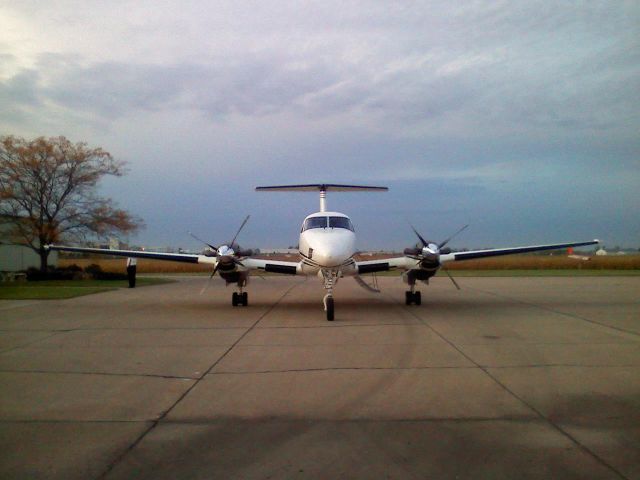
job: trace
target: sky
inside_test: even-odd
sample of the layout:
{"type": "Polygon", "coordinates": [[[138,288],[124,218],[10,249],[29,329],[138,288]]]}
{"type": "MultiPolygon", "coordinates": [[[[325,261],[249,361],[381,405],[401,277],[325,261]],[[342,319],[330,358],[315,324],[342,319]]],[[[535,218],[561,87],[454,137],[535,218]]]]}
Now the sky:
{"type": "Polygon", "coordinates": [[[640,2],[449,1],[158,1],[0,1],[0,134],[30,138],[61,135],[102,148],[129,165],[127,175],[102,181],[99,191],[144,220],[147,228],[126,240],[142,245],[200,248],[187,231],[218,245],[229,241],[247,213],[252,217],[238,240],[244,247],[281,248],[297,244],[301,219],[319,208],[317,195],[306,193],[257,193],[255,186],[296,183],[342,183],[389,186],[388,193],[329,193],[328,208],[350,214],[356,228],[360,250],[399,249],[415,244],[411,223],[426,237],[438,242],[466,224],[471,226],[451,243],[452,247],[480,248],[601,239],[606,246],[640,247],[640,2]]]}

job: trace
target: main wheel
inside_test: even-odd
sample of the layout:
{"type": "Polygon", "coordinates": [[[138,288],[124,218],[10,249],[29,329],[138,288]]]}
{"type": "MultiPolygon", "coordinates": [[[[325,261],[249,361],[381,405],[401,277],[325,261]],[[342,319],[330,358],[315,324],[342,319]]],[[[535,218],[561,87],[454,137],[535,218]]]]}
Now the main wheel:
{"type": "Polygon", "coordinates": [[[245,307],[248,306],[248,294],[247,292],[243,292],[241,295],[241,302],[245,307]]]}
{"type": "Polygon", "coordinates": [[[233,292],[232,297],[232,306],[234,306],[234,307],[238,306],[239,300],[239,296],[237,292],[233,292]]]}
{"type": "Polygon", "coordinates": [[[326,312],[327,320],[329,321],[333,321],[334,319],[334,300],[332,297],[328,297],[326,301],[326,312]]]}
{"type": "Polygon", "coordinates": [[[418,291],[414,293],[414,301],[415,305],[421,305],[421,293],[422,292],[418,291]]]}
{"type": "Polygon", "coordinates": [[[406,291],[405,294],[405,304],[410,306],[413,300],[413,295],[411,291],[406,291]]]}

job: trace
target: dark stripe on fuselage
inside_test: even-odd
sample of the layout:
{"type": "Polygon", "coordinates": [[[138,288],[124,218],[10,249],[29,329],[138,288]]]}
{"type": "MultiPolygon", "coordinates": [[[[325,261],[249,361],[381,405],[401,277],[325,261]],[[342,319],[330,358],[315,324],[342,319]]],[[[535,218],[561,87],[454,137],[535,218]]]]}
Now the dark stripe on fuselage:
{"type": "Polygon", "coordinates": [[[267,272],[279,273],[284,274],[295,275],[297,274],[297,270],[295,266],[284,265],[270,264],[266,264],[264,270],[267,272]]]}
{"type": "Polygon", "coordinates": [[[384,263],[381,263],[365,265],[358,265],[358,273],[360,274],[367,273],[371,273],[383,271],[387,271],[390,269],[388,261],[384,263]]]}

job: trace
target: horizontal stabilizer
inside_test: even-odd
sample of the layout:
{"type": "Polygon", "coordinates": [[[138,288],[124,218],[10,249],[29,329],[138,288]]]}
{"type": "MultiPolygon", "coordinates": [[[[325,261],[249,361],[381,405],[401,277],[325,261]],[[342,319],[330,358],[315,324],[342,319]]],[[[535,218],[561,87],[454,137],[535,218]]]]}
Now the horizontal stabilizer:
{"type": "Polygon", "coordinates": [[[388,187],[352,185],[332,184],[302,184],[298,185],[263,186],[256,187],[256,191],[304,191],[308,192],[315,191],[340,191],[345,192],[354,191],[352,192],[361,191],[388,191],[388,187]]]}

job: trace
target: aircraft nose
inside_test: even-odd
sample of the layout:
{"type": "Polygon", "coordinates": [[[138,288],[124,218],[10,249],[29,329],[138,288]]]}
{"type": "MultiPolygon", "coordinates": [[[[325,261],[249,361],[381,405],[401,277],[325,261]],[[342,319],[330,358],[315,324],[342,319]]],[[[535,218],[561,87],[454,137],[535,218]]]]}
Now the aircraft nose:
{"type": "Polygon", "coordinates": [[[323,266],[331,267],[340,265],[342,263],[339,258],[335,255],[328,251],[324,251],[314,251],[313,259],[323,266]]]}
{"type": "Polygon", "coordinates": [[[315,232],[311,229],[307,234],[305,239],[312,253],[311,259],[320,266],[330,268],[342,266],[353,254],[355,249],[353,236],[352,232],[345,230],[346,231],[315,232]]]}
{"type": "Polygon", "coordinates": [[[313,259],[321,265],[328,267],[334,267],[342,265],[349,257],[349,255],[344,249],[334,248],[321,248],[314,250],[313,259]]]}

